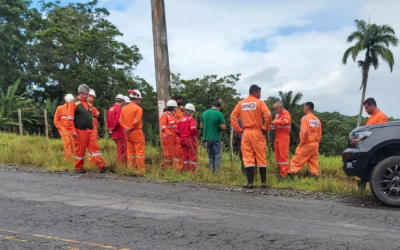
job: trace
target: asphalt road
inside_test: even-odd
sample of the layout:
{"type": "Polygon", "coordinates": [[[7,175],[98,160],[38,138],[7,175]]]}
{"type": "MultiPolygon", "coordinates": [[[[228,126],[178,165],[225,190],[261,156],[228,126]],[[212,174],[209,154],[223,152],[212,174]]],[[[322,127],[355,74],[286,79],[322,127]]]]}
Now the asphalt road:
{"type": "Polygon", "coordinates": [[[223,191],[206,187],[201,185],[157,183],[143,178],[137,178],[131,182],[116,179],[84,178],[71,175],[57,175],[8,171],[0,170],[0,249],[68,249],[72,250],[85,249],[214,249],[222,250],[227,249],[400,249],[400,209],[387,208],[382,206],[364,207],[345,204],[332,200],[298,199],[269,195],[223,191]]]}

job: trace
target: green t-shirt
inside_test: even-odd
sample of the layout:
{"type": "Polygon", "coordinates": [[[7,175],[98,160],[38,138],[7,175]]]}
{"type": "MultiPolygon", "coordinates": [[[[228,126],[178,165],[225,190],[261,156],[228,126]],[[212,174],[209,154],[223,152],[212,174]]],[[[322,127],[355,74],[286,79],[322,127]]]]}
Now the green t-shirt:
{"type": "Polygon", "coordinates": [[[223,114],[217,109],[215,109],[211,108],[203,113],[201,117],[201,121],[203,124],[203,140],[212,140],[219,141],[221,140],[220,133],[220,125],[222,125],[226,123],[223,114]]]}

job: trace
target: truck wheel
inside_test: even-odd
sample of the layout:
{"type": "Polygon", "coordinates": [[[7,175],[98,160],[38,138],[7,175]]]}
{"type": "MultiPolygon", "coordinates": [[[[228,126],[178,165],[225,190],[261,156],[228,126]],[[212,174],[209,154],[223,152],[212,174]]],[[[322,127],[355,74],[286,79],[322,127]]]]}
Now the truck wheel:
{"type": "Polygon", "coordinates": [[[382,202],[390,206],[400,206],[400,156],[394,156],[386,159],[380,162],[374,169],[371,175],[370,182],[371,191],[375,196],[378,199],[382,202]]]}

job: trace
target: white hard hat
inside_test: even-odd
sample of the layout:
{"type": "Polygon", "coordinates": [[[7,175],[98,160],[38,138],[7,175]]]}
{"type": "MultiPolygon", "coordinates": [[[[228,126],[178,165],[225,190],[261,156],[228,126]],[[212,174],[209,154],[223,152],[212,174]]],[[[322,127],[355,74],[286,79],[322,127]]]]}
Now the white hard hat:
{"type": "Polygon", "coordinates": [[[176,101],[174,100],[169,100],[166,105],[168,107],[177,107],[178,106],[176,101]]]}
{"type": "Polygon", "coordinates": [[[96,96],[95,91],[92,89],[89,90],[89,95],[97,97],[96,96]]]}
{"type": "Polygon", "coordinates": [[[124,96],[124,99],[126,103],[130,103],[131,102],[129,97],[128,96],[124,96]]]}
{"type": "Polygon", "coordinates": [[[195,108],[193,104],[189,103],[188,102],[185,106],[185,109],[195,112],[195,108]]]}
{"type": "Polygon", "coordinates": [[[129,97],[133,98],[142,99],[142,96],[139,90],[135,90],[136,89],[132,90],[127,91],[130,93],[129,97]]]}
{"type": "Polygon", "coordinates": [[[125,100],[125,96],[121,94],[117,94],[116,98],[115,99],[125,100]]]}
{"type": "Polygon", "coordinates": [[[68,102],[72,101],[74,98],[75,97],[71,94],[67,94],[65,97],[65,101],[68,102]]]}

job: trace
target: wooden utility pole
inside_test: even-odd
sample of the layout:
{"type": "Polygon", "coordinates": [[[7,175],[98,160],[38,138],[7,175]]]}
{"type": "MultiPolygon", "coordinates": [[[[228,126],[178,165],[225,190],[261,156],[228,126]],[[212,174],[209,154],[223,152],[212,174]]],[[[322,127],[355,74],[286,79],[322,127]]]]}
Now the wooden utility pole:
{"type": "Polygon", "coordinates": [[[23,144],[23,133],[22,124],[22,120],[21,109],[18,109],[18,113],[19,125],[19,131],[21,139],[21,144],[23,144]]]}
{"type": "Polygon", "coordinates": [[[167,33],[166,28],[165,7],[164,0],[151,0],[152,18],[153,33],[154,53],[155,63],[156,85],[157,92],[158,98],[158,103],[159,119],[163,111],[166,103],[171,97],[171,87],[170,76],[169,59],[168,52],[167,33]]]}

